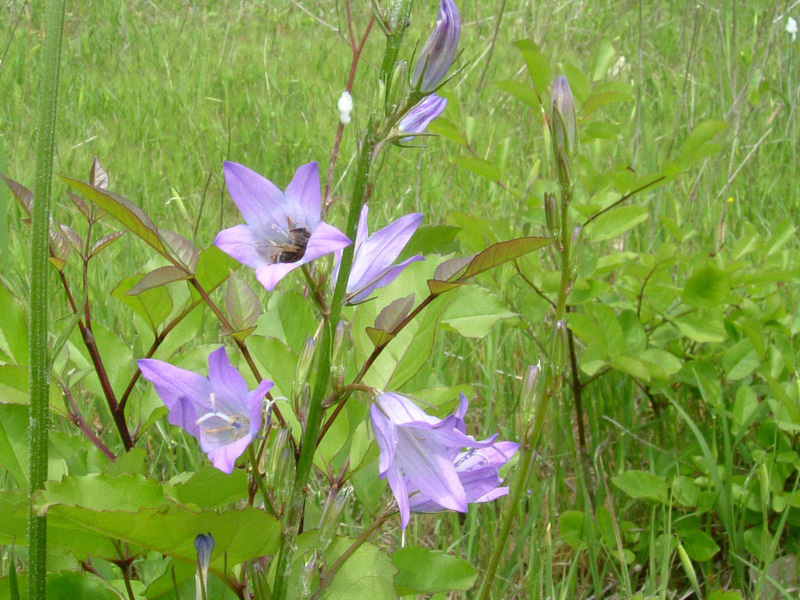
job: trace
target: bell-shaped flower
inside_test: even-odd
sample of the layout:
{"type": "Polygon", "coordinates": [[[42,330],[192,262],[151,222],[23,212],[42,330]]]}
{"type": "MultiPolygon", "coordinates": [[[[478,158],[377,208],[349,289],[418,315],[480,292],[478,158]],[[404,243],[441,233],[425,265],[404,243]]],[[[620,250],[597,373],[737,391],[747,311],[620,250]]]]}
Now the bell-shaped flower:
{"type": "Polygon", "coordinates": [[[226,187],[246,222],[220,232],[214,243],[222,250],[240,262],[254,269],[258,279],[268,291],[272,291],[280,280],[291,271],[318,258],[348,246],[351,242],[341,231],[321,220],[320,182],[317,162],[300,166],[284,193],[262,176],[238,163],[226,162],[224,168],[226,187]]]}
{"type": "MultiPolygon", "coordinates": [[[[441,115],[447,104],[447,100],[435,94],[431,94],[424,98],[408,111],[398,124],[398,130],[403,133],[423,133],[431,122],[441,115]]],[[[410,139],[410,137],[405,137],[403,141],[410,139]]]]}
{"type": "Polygon", "coordinates": [[[424,92],[433,91],[446,75],[455,58],[460,36],[460,17],[454,0],[441,0],[435,28],[423,47],[419,56],[411,82],[413,87],[419,87],[420,91],[424,92]]]}
{"type": "Polygon", "coordinates": [[[575,152],[577,139],[576,120],[573,95],[568,81],[565,76],[560,76],[554,81],[551,97],[551,124],[553,135],[553,144],[557,151],[563,150],[568,155],[575,152]]]}
{"type": "MultiPolygon", "coordinates": [[[[393,264],[419,226],[423,217],[421,213],[411,213],[400,218],[370,236],[368,229],[368,206],[364,205],[360,215],[355,246],[353,263],[347,284],[345,303],[356,304],[365,301],[375,289],[387,286],[410,264],[425,259],[420,255],[415,255],[398,264],[393,264]]],[[[336,271],[338,276],[339,252],[336,271]]]]}
{"type": "Polygon", "coordinates": [[[262,400],[274,383],[268,380],[261,381],[255,390],[250,391],[242,375],[230,363],[224,347],[212,352],[209,356],[209,373],[208,377],[153,359],[140,359],[137,363],[143,377],[152,383],[169,411],[168,419],[171,424],[181,427],[200,442],[201,447],[216,468],[230,474],[236,460],[245,450],[260,430],[262,417],[262,400]]]}
{"type": "MultiPolygon", "coordinates": [[[[492,493],[487,485],[472,482],[470,478],[459,473],[454,460],[463,448],[492,448],[496,436],[479,442],[465,433],[463,416],[467,408],[467,401],[462,393],[458,411],[444,419],[439,419],[426,413],[407,397],[396,393],[387,392],[380,395],[370,409],[370,414],[373,431],[380,450],[379,463],[380,478],[386,478],[398,504],[403,528],[408,525],[412,505],[409,499],[409,493],[423,494],[424,501],[420,504],[425,508],[425,502],[431,502],[441,509],[465,512],[469,501],[479,500],[492,493]]],[[[477,480],[485,474],[479,473],[477,480]]]]}

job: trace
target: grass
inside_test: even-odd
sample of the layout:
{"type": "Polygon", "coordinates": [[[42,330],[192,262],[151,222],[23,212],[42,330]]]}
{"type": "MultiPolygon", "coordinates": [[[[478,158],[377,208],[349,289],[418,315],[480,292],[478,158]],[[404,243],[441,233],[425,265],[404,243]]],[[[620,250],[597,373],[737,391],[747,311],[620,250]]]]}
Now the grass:
{"type": "MultiPolygon", "coordinates": [[[[624,237],[625,249],[653,252],[667,238],[661,216],[676,220],[689,235],[678,251],[713,253],[755,233],[767,238],[782,220],[798,215],[798,47],[784,31],[786,2],[651,3],[642,1],[460,1],[464,69],[446,88],[451,100],[446,116],[466,133],[477,154],[503,166],[504,180],[514,189],[528,189],[535,160],[547,154],[540,117],[491,83],[502,80],[528,81],[523,61],[511,42],[529,37],[562,69],[572,66],[588,74],[599,68],[598,78],[630,82],[637,100],[603,109],[605,118],[620,124],[621,134],[617,139],[590,142],[581,151],[594,168],[624,165],[649,173],[675,154],[696,123],[713,118],[729,123],[718,153],[668,185],[634,199],[649,206],[653,218],[624,237]],[[506,8],[493,50],[493,33],[501,5],[506,8]]],[[[243,162],[284,187],[297,165],[316,159],[325,171],[337,122],[335,104],[349,68],[349,49],[337,30],[344,23],[336,2],[85,2],[69,1],[57,138],[56,172],[85,178],[93,156],[99,156],[111,177],[111,187],[140,204],[158,222],[207,247],[221,226],[230,226],[239,218],[224,191],[221,166],[225,159],[243,162]]],[[[527,598],[686,597],[691,580],[659,531],[672,531],[674,517],[666,508],[632,501],[611,484],[611,478],[627,468],[673,472],[685,458],[680,447],[691,434],[707,452],[721,487],[732,494],[734,448],[716,445],[722,421],[694,422],[701,415],[684,395],[676,401],[688,411],[682,421],[675,411],[654,412],[631,378],[611,373],[585,388],[589,448],[584,456],[577,450],[573,408],[566,400],[552,412],[527,506],[520,508],[517,539],[499,573],[496,598],[527,598]],[[565,542],[559,517],[572,510],[595,514],[602,506],[607,529],[578,531],[589,538],[582,545],[565,542]],[[637,538],[649,560],[624,566],[615,557],[623,539],[637,538]],[[598,544],[601,533],[613,542],[598,544]]],[[[456,145],[439,138],[423,153],[393,150],[373,195],[373,219],[380,222],[412,209],[424,212],[428,223],[464,224],[458,215],[509,234],[523,222],[543,223],[535,186],[522,208],[511,194],[455,165],[456,145]]],[[[527,330],[498,326],[483,340],[467,341],[447,334],[433,356],[439,385],[473,382],[481,403],[481,431],[516,440],[522,428],[519,375],[540,356],[535,337],[547,334],[544,325],[527,330]]],[[[35,84],[42,46],[41,17],[24,2],[8,1],[0,10],[0,52],[7,48],[0,70],[0,169],[19,182],[32,182],[35,84]]],[[[414,521],[409,536],[482,565],[501,511],[499,503],[471,511],[463,522],[455,515],[414,521]]],[[[136,329],[106,294],[119,280],[144,268],[150,254],[130,235],[113,246],[110,268],[93,273],[98,319],[112,329],[134,337],[136,329]]],[[[364,126],[381,49],[380,35],[370,38],[356,82],[354,124],[346,128],[335,179],[334,197],[346,192],[358,126],[364,126]]],[[[3,275],[17,291],[26,289],[28,233],[4,188],[0,197],[0,242],[4,242],[3,275]]],[[[499,281],[508,304],[533,322],[543,313],[508,269],[499,281]]],[[[709,588],[734,587],[744,562],[696,564],[709,588]]],[[[423,40],[434,14],[433,3],[418,3],[409,38],[423,40]]],[[[55,219],[73,223],[61,184],[55,185],[55,219]]],[[[166,457],[174,451],[163,442],[175,434],[158,425],[152,455],[166,457]]],[[[726,536],[743,534],[729,499],[731,515],[720,514],[726,536]]],[[[67,307],[53,306],[53,318],[63,317],[67,307]]],[[[384,541],[396,545],[398,536],[390,530],[384,541]]],[[[179,452],[179,466],[196,460],[179,452]]],[[[216,328],[202,342],[216,341],[216,328]]]]}

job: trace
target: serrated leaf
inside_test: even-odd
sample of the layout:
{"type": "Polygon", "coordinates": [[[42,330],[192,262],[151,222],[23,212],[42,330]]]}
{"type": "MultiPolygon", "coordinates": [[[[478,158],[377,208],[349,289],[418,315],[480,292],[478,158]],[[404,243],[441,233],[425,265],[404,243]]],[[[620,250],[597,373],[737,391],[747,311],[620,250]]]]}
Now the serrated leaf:
{"type": "Polygon", "coordinates": [[[472,286],[461,289],[441,319],[442,325],[454,330],[465,337],[482,338],[488,334],[496,323],[503,319],[513,318],[517,315],[506,308],[494,294],[480,287],[472,286]]]}
{"type": "Polygon", "coordinates": [[[544,237],[522,237],[494,244],[485,250],[478,253],[473,257],[464,273],[456,280],[462,282],[488,270],[510,261],[514,260],[524,255],[548,245],[552,240],[544,237]]]}
{"type": "Polygon", "coordinates": [[[663,503],[667,503],[668,499],[667,486],[664,480],[660,477],[648,472],[639,470],[631,470],[612,478],[612,483],[619,488],[630,497],[636,499],[650,499],[663,503]]]}
{"type": "Polygon", "coordinates": [[[492,163],[484,159],[474,156],[455,157],[454,161],[457,165],[470,171],[480,176],[495,182],[500,182],[502,175],[500,169],[492,163]]]}
{"type": "Polygon", "coordinates": [[[458,273],[464,270],[474,258],[475,254],[470,256],[453,258],[443,262],[437,266],[434,272],[434,280],[441,281],[446,281],[451,279],[458,273]]]}
{"type": "MultiPolygon", "coordinates": [[[[194,275],[201,287],[209,294],[227,280],[230,270],[235,270],[239,268],[240,263],[222,251],[217,246],[213,245],[200,252],[194,275]]],[[[198,300],[200,299],[199,295],[195,289],[190,286],[190,290],[194,298],[198,300]]]]}
{"type": "Polygon", "coordinates": [[[245,281],[238,276],[233,270],[230,270],[226,295],[226,308],[228,316],[235,331],[240,331],[245,330],[253,326],[260,313],[260,304],[258,298],[245,281]]]}
{"type": "Polygon", "coordinates": [[[169,265],[158,268],[146,274],[140,279],[138,283],[124,293],[130,296],[135,296],[140,294],[145,291],[160,287],[168,284],[177,281],[187,278],[187,273],[181,269],[177,267],[169,265]]]}
{"type": "Polygon", "coordinates": [[[89,254],[89,258],[93,257],[103,250],[109,246],[115,241],[121,237],[127,232],[124,231],[117,231],[105,236],[96,242],[91,249],[89,254]]]}
{"type": "Polygon", "coordinates": [[[409,546],[396,550],[392,555],[392,561],[398,570],[395,576],[394,581],[398,594],[402,595],[417,594],[430,594],[449,591],[466,591],[472,587],[477,577],[477,571],[474,566],[462,559],[448,555],[443,552],[415,546],[409,546]]]}
{"type": "Polygon", "coordinates": [[[81,197],[69,190],[66,191],[67,195],[79,211],[88,219],[90,216],[90,212],[88,207],[81,197]]]}
{"type": "Polygon", "coordinates": [[[77,233],[69,226],[64,224],[59,223],[58,226],[61,232],[70,245],[77,253],[82,254],[83,250],[83,245],[81,240],[77,233]]]}
{"type": "Polygon", "coordinates": [[[139,207],[123,196],[109,192],[86,183],[61,175],[63,181],[109,213],[114,218],[162,255],[169,258],[169,254],[161,239],[157,228],[150,218],[139,207]]]}

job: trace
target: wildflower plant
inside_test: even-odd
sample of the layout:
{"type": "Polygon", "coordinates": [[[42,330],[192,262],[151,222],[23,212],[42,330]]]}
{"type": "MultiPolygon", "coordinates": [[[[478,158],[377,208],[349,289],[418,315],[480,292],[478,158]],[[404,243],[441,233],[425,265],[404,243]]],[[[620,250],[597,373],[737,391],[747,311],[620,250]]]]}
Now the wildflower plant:
{"type": "MultiPolygon", "coordinates": [[[[471,254],[443,257],[419,242],[421,227],[437,219],[420,213],[395,215],[396,198],[376,183],[399,153],[425,153],[426,145],[407,143],[436,130],[468,146],[451,124],[435,127],[449,101],[436,93],[453,76],[461,30],[456,0],[441,0],[432,33],[419,50],[405,38],[412,0],[395,0],[373,9],[359,47],[350,21],[354,74],[373,22],[379,22],[387,36],[373,102],[349,80],[340,97],[331,99],[331,123],[339,123],[323,189],[317,161],[300,165],[283,189],[275,165],[253,165],[246,153],[220,165],[228,196],[238,211],[237,222],[202,241],[204,248],[157,225],[137,204],[119,194],[96,158],[87,182],[64,176],[70,199],[85,223],[80,234],[68,224],[50,223],[48,251],[66,297],[76,330],[69,347],[80,341],[87,352],[81,375],[61,364],[55,379],[66,400],[66,415],[108,465],[100,475],[70,475],[36,495],[35,509],[86,528],[103,541],[101,557],[119,566],[128,589],[136,560],[196,561],[197,598],[207,598],[216,584],[228,586],[239,598],[321,598],[334,591],[393,598],[407,567],[370,539],[392,521],[403,530],[405,543],[414,547],[414,519],[433,520],[443,511],[467,512],[503,498],[501,526],[477,595],[488,599],[513,524],[529,485],[535,448],[551,403],[560,398],[566,365],[575,355],[567,319],[584,227],[570,210],[575,194],[579,132],[575,98],[565,76],[529,94],[510,88],[546,110],[552,185],[542,195],[546,235],[497,240],[471,254]],[[467,416],[468,397],[453,387],[431,404],[432,390],[418,387],[441,327],[452,312],[476,316],[488,291],[473,285],[478,275],[549,246],[560,276],[548,316],[551,329],[543,362],[530,369],[521,398],[522,439],[508,439],[502,422],[487,432],[467,416]],[[134,343],[130,374],[112,367],[117,359],[98,340],[106,335],[93,324],[88,276],[101,254],[127,230],[157,254],[145,270],[120,281],[110,294],[136,314],[145,343],[134,343]],[[104,398],[118,439],[96,433],[83,416],[70,379],[91,375],[90,388],[104,398]],[[144,476],[160,472],[156,464],[123,471],[155,427],[168,442],[165,458],[179,474],[160,483],[144,476]],[[344,126],[358,128],[344,199],[331,197],[344,126]],[[363,519],[347,537],[344,513],[356,501],[363,519]],[[350,582],[369,563],[373,582],[353,591],[350,582]],[[83,276],[76,292],[68,265],[76,254],[83,276]],[[220,324],[216,330],[201,318],[204,311],[220,324]],[[101,225],[124,227],[97,237],[101,225]],[[414,60],[414,71],[406,75],[405,62],[414,60]],[[385,481],[385,494],[373,493],[385,481]]],[[[418,594],[467,589],[472,582],[447,583],[449,567],[472,569],[459,557],[433,563],[432,585],[410,590],[418,594]]],[[[457,163],[499,184],[492,164],[470,155],[457,163]]],[[[31,194],[24,186],[3,178],[26,212],[32,212],[31,194]]],[[[190,580],[191,570],[172,569],[172,578],[190,580]]]]}

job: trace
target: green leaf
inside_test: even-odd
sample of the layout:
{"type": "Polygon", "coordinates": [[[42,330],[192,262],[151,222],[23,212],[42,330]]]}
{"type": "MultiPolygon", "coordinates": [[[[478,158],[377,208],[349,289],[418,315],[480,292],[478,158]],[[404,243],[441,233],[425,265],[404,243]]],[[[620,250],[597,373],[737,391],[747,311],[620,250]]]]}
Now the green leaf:
{"type": "Polygon", "coordinates": [[[395,336],[392,332],[406,317],[410,312],[414,303],[414,295],[413,293],[408,296],[395,300],[381,310],[376,319],[374,327],[368,327],[366,331],[376,348],[388,344],[395,336]]]}
{"type": "Polygon", "coordinates": [[[725,340],[727,336],[721,319],[713,315],[701,312],[695,312],[676,319],[674,322],[683,335],[698,343],[715,342],[721,342],[725,340]]]}
{"type": "Polygon", "coordinates": [[[399,256],[397,260],[402,261],[414,255],[420,254],[424,256],[435,254],[445,255],[456,250],[458,245],[455,241],[457,233],[462,230],[458,227],[450,225],[425,225],[418,228],[399,256]]]}
{"type": "Polygon", "coordinates": [[[591,223],[587,227],[587,234],[595,241],[602,241],[617,237],[626,231],[645,221],[649,218],[649,212],[647,208],[642,206],[624,206],[613,209],[598,217],[591,223]]]}
{"type": "Polygon", "coordinates": [[[428,132],[444,137],[462,146],[466,146],[469,144],[467,140],[453,123],[441,117],[439,117],[430,123],[427,128],[428,132]]]}
{"type": "Polygon", "coordinates": [[[0,341],[0,348],[10,354],[16,363],[23,366],[28,364],[28,320],[24,306],[11,292],[5,285],[3,281],[0,281],[0,319],[0,333],[2,337],[0,341]]]}
{"type": "Polygon", "coordinates": [[[537,111],[541,110],[541,104],[534,88],[516,81],[510,80],[503,80],[494,83],[499,89],[508,93],[537,111]]]}
{"type": "Polygon", "coordinates": [[[516,313],[509,311],[495,295],[481,287],[470,286],[461,288],[458,292],[442,318],[442,325],[454,330],[465,337],[482,338],[486,336],[497,322],[501,320],[516,317],[516,313]]]}
{"type": "Polygon", "coordinates": [[[204,466],[198,472],[186,474],[188,478],[180,476],[185,480],[178,482],[172,481],[174,487],[168,492],[176,501],[184,505],[195,505],[202,509],[215,509],[224,507],[247,497],[248,493],[248,475],[244,470],[238,469],[229,474],[224,473],[211,466],[204,466]]]}
{"type": "Polygon", "coordinates": [[[698,269],[691,275],[686,284],[683,293],[683,300],[691,306],[698,308],[712,308],[722,305],[730,290],[729,278],[726,272],[712,265],[708,265],[698,269]]]}
{"type": "Polygon", "coordinates": [[[720,133],[725,131],[728,126],[724,121],[711,119],[703,121],[699,123],[685,141],[680,151],[680,158],[682,162],[691,162],[702,157],[705,151],[702,146],[707,142],[720,133]]]}
{"type": "Polygon", "coordinates": [[[684,549],[691,559],[699,562],[703,562],[709,560],[719,552],[720,548],[708,534],[700,530],[694,529],[681,533],[684,549]]]}
{"type": "Polygon", "coordinates": [[[630,497],[636,499],[648,499],[667,504],[668,500],[667,486],[664,479],[649,472],[638,470],[631,470],[612,478],[612,483],[619,488],[630,497]]]}
{"type": "MultiPolygon", "coordinates": [[[[393,582],[395,574],[397,570],[387,554],[371,543],[364,543],[354,552],[338,571],[325,596],[325,600],[353,600],[357,599],[374,600],[396,600],[397,596],[393,582]]],[[[326,554],[335,557],[340,555],[351,545],[352,541],[345,538],[336,538],[326,554]]],[[[333,560],[326,559],[327,564],[332,564],[333,560]]]]}
{"type": "Polygon", "coordinates": [[[756,352],[749,338],[744,338],[726,351],[723,356],[722,361],[722,365],[725,371],[725,378],[732,381],[740,380],[749,375],[759,366],[760,361],[756,352]]]}
{"type": "Polygon", "coordinates": [[[590,114],[599,108],[607,104],[632,100],[633,96],[629,93],[614,91],[609,91],[593,95],[584,103],[583,110],[583,114],[584,118],[588,118],[590,114]]]}
{"type": "Polygon", "coordinates": [[[137,274],[124,279],[112,290],[111,295],[115,298],[128,306],[138,314],[144,318],[154,332],[170,313],[173,305],[169,292],[163,287],[159,287],[145,290],[135,296],[131,296],[127,292],[132,289],[144,278],[145,274],[137,274]]]}
{"type": "Polygon", "coordinates": [[[471,156],[456,157],[454,161],[457,165],[470,171],[480,176],[495,182],[500,182],[502,175],[500,169],[492,163],[479,157],[471,156]]]}
{"type": "Polygon", "coordinates": [[[237,275],[235,271],[230,269],[226,297],[226,308],[231,324],[234,327],[234,331],[242,331],[252,327],[259,315],[260,311],[260,304],[258,298],[246,282],[237,275]]]}
{"type": "Polygon", "coordinates": [[[37,496],[35,503],[37,510],[46,512],[47,516],[66,520],[81,528],[106,535],[189,562],[197,560],[193,541],[198,533],[211,532],[216,542],[212,560],[212,568],[221,569],[225,560],[231,566],[256,557],[273,553],[278,549],[280,524],[262,510],[249,507],[220,513],[179,505],[168,499],[159,485],[151,479],[128,475],[114,478],[103,475],[65,478],[62,482],[48,482],[47,488],[37,496]]]}
{"type": "Polygon", "coordinates": [[[780,222],[776,227],[771,237],[766,243],[766,252],[765,256],[770,256],[782,248],[793,237],[796,230],[793,218],[789,218],[780,222]]]}
{"type": "Polygon", "coordinates": [[[94,244],[90,250],[89,254],[89,258],[92,258],[98,254],[103,250],[109,246],[115,241],[124,235],[127,231],[117,231],[105,236],[99,240],[94,244]]]}
{"type": "Polygon", "coordinates": [[[548,60],[539,50],[535,43],[527,38],[513,43],[521,52],[528,68],[529,74],[540,96],[544,94],[548,89],[553,79],[552,73],[552,69],[548,60]]]}
{"type": "Polygon", "coordinates": [[[590,519],[587,519],[583,512],[571,510],[563,512],[558,519],[559,531],[563,540],[574,550],[579,550],[589,540],[589,533],[588,529],[592,524],[590,519]]]}
{"type": "Polygon", "coordinates": [[[147,273],[141,278],[135,286],[125,292],[127,295],[132,296],[138,295],[145,291],[159,287],[184,279],[188,277],[187,273],[183,270],[174,266],[163,266],[147,273]]]}
{"type": "Polygon", "coordinates": [[[650,380],[650,372],[646,365],[639,360],[630,356],[620,355],[614,355],[609,358],[609,363],[614,369],[630,375],[646,382],[650,380]]]}
{"type": "Polygon", "coordinates": [[[669,352],[658,348],[648,348],[639,353],[638,358],[646,363],[657,365],[666,375],[672,375],[680,371],[683,365],[682,361],[669,352]]]}
{"type": "Polygon", "coordinates": [[[456,281],[462,282],[488,270],[510,261],[514,260],[524,255],[548,245],[552,240],[544,237],[522,237],[503,242],[499,242],[480,252],[473,257],[464,273],[456,281]]]}
{"type": "Polygon", "coordinates": [[[614,58],[615,51],[610,42],[606,39],[602,39],[596,44],[595,53],[592,60],[591,77],[593,81],[600,79],[605,76],[614,58]]]}
{"type": "MultiPolygon", "coordinates": [[[[230,270],[237,270],[241,264],[220,250],[217,246],[212,245],[200,252],[195,270],[195,277],[205,291],[209,294],[222,284],[228,277],[230,270]]],[[[194,297],[200,301],[199,293],[190,285],[189,287],[194,297]]]]}
{"type": "Polygon", "coordinates": [[[64,176],[60,176],[63,181],[105,210],[124,226],[156,250],[162,256],[169,257],[169,253],[162,241],[157,228],[150,218],[136,205],[122,196],[77,180],[64,176]]]}
{"type": "Polygon", "coordinates": [[[466,591],[472,587],[477,577],[477,570],[469,563],[462,559],[450,556],[443,552],[415,546],[409,546],[396,550],[392,555],[392,561],[399,571],[395,576],[394,581],[398,594],[402,595],[419,594],[430,594],[449,591],[466,591]]]}

